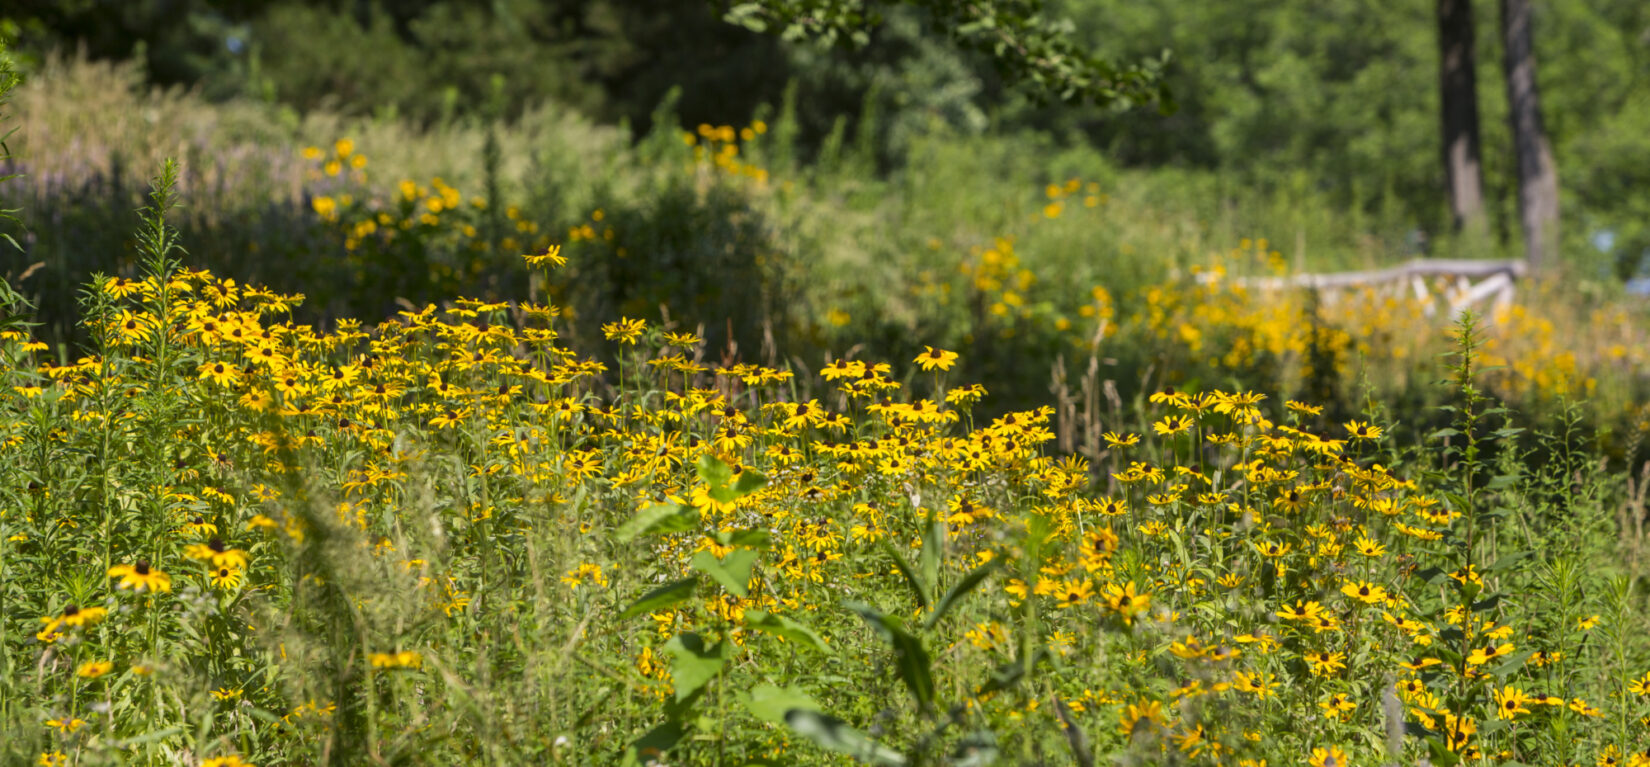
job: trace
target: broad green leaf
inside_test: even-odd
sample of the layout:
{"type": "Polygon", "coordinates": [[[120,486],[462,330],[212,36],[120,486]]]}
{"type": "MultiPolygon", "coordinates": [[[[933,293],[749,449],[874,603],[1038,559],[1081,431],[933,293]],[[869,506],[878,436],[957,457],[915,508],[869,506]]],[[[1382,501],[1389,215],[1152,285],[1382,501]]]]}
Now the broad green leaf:
{"type": "Polygon", "coordinates": [[[747,469],[740,473],[734,483],[733,489],[737,497],[743,497],[757,491],[766,486],[768,481],[765,475],[753,469],[747,469]]]}
{"type": "Polygon", "coordinates": [[[638,615],[660,611],[691,598],[697,588],[697,579],[691,577],[668,583],[651,591],[621,612],[618,618],[622,622],[638,615]]]}
{"type": "Polygon", "coordinates": [[[819,711],[819,706],[808,696],[794,687],[781,688],[771,684],[762,684],[754,688],[745,699],[746,708],[758,719],[775,724],[785,724],[787,714],[792,710],[819,711]]]}
{"type": "Polygon", "coordinates": [[[699,524],[698,513],[691,508],[677,504],[653,504],[642,509],[631,519],[619,527],[614,534],[615,539],[622,543],[627,543],[640,536],[664,533],[683,532],[697,528],[699,524]]]}
{"type": "Polygon", "coordinates": [[[664,645],[664,650],[673,657],[672,676],[676,701],[680,702],[692,695],[711,681],[721,670],[726,663],[727,648],[726,643],[719,643],[713,647],[705,647],[703,638],[695,633],[685,633],[675,636],[664,645]]]}
{"type": "Polygon", "coordinates": [[[762,550],[771,548],[771,535],[767,530],[753,529],[741,529],[737,530],[717,533],[714,538],[722,545],[762,550]]]}
{"type": "Polygon", "coordinates": [[[1488,673],[1499,678],[1504,678],[1522,667],[1527,660],[1536,652],[1535,648],[1529,648],[1515,653],[1492,669],[1488,673]]]}
{"type": "Polygon", "coordinates": [[[930,657],[919,640],[904,629],[896,618],[885,615],[871,606],[859,603],[848,603],[846,607],[858,613],[889,642],[895,653],[898,674],[921,708],[928,709],[933,703],[935,690],[932,678],[930,657]]]}
{"type": "Polygon", "coordinates": [[[623,764],[628,766],[637,765],[644,765],[661,761],[662,757],[679,742],[685,733],[685,729],[679,722],[667,721],[656,726],[632,743],[626,751],[623,764]]]}
{"type": "Polygon", "coordinates": [[[931,628],[937,624],[958,601],[972,591],[996,569],[997,563],[993,561],[979,566],[967,574],[952,587],[944,596],[926,622],[925,628],[931,628]]]}
{"type": "Polygon", "coordinates": [[[757,551],[749,549],[735,549],[719,561],[709,550],[700,551],[691,559],[690,564],[693,568],[710,576],[730,592],[742,599],[748,596],[748,586],[753,565],[761,554],[757,551]]]}
{"type": "Polygon", "coordinates": [[[881,547],[890,557],[894,562],[896,568],[902,576],[922,609],[928,609],[930,605],[926,588],[921,579],[895,547],[883,540],[881,547]]]}
{"type": "Polygon", "coordinates": [[[846,754],[860,761],[883,767],[899,767],[907,763],[903,755],[874,741],[840,720],[822,713],[801,709],[793,709],[786,714],[785,720],[792,730],[824,748],[846,754]]]}
{"type": "Polygon", "coordinates": [[[700,455],[696,465],[697,474],[701,481],[711,488],[725,488],[732,479],[732,470],[726,463],[710,455],[700,455]]]}
{"type": "Polygon", "coordinates": [[[796,642],[822,653],[829,654],[830,650],[824,639],[807,626],[787,617],[758,610],[745,611],[744,617],[746,625],[750,629],[796,642]]]}

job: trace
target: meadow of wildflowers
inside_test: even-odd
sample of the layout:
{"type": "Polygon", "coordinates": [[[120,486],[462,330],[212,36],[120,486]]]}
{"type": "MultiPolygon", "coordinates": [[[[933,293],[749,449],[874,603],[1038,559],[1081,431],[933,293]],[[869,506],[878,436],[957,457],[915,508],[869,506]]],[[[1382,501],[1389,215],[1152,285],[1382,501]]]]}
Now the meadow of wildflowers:
{"type": "Polygon", "coordinates": [[[1627,309],[1599,308],[1600,333],[1578,344],[1535,304],[1444,322],[1382,295],[1268,295],[1194,274],[1282,269],[1274,248],[1250,238],[1121,290],[1037,253],[1116,203],[1100,182],[1058,181],[996,235],[954,251],[938,240],[876,296],[811,282],[767,233],[805,191],[763,168],[764,121],[670,135],[668,200],[738,200],[721,280],[643,280],[674,235],[644,209],[590,205],[571,221],[536,221],[529,206],[435,179],[376,186],[367,147],[342,139],[299,152],[309,225],[358,296],[306,317],[305,298],[201,267],[176,229],[177,168],[155,179],[123,274],[94,274],[77,288],[77,345],[43,343],[24,293],[0,295],[0,762],[37,765],[678,764],[1532,764],[1650,765],[1650,658],[1642,567],[1645,480],[1621,468],[1638,454],[1644,331],[1627,309]],[[754,304],[742,324],[775,326],[771,348],[740,347],[739,334],[667,312],[754,304]],[[1014,358],[1037,359],[1046,405],[1005,400],[991,376],[1014,358]],[[909,318],[904,337],[855,349],[855,333],[881,333],[865,312],[909,318]],[[1548,413],[1539,430],[1512,404],[1548,413]]]}

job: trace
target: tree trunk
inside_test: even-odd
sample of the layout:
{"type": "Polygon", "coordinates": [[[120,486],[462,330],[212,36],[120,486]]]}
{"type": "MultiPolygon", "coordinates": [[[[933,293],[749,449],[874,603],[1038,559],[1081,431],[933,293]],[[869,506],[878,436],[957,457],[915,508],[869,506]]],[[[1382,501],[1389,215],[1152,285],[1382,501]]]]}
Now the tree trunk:
{"type": "Polygon", "coordinates": [[[1525,246],[1525,256],[1533,273],[1556,256],[1559,237],[1559,193],[1556,167],[1551,147],[1545,133],[1540,109],[1533,44],[1531,0],[1501,0],[1501,16],[1505,55],[1504,64],[1511,125],[1517,162],[1519,215],[1525,246]]]}
{"type": "Polygon", "coordinates": [[[1484,217],[1480,148],[1480,129],[1475,69],[1476,61],[1471,0],[1436,0],[1440,62],[1439,75],[1444,159],[1453,224],[1455,231],[1482,228],[1484,217]]]}

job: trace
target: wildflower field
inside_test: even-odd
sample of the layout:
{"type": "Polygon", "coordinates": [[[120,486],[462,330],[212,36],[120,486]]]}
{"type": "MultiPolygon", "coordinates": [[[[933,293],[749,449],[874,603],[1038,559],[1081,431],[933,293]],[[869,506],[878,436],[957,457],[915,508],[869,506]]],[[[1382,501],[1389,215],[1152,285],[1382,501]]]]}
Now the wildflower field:
{"type": "MultiPolygon", "coordinates": [[[[200,249],[173,226],[195,198],[169,162],[155,179],[115,272],[90,274],[43,324],[51,292],[12,275],[0,301],[0,763],[48,765],[848,764],[1650,765],[1650,630],[1644,580],[1646,364],[1643,309],[1527,291],[1521,303],[1449,319],[1373,290],[1324,307],[1308,294],[1260,295],[1226,276],[1288,270],[1275,248],[1255,237],[1195,248],[1197,259],[1107,288],[1107,265],[1037,260],[1077,232],[1122,225],[1103,184],[1060,176],[967,245],[924,234],[903,271],[829,283],[784,256],[816,231],[807,182],[768,171],[780,122],[658,134],[661,185],[689,210],[735,209],[714,249],[728,258],[674,283],[648,249],[674,243],[659,223],[672,209],[583,205],[574,221],[539,221],[501,192],[467,193],[443,180],[376,182],[365,148],[348,139],[291,151],[299,202],[322,304],[235,273],[237,254],[200,249]]],[[[296,256],[270,255],[263,270],[295,272],[296,256]]]]}

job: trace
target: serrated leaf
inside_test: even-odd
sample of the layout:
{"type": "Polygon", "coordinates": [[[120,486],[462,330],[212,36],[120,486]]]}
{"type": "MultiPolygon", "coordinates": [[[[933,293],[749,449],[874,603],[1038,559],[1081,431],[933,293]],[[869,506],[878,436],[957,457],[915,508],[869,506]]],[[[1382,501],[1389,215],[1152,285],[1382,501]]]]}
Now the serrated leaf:
{"type": "Polygon", "coordinates": [[[720,672],[726,661],[727,649],[725,642],[707,648],[702,637],[695,633],[684,633],[674,637],[664,645],[664,651],[672,656],[672,679],[676,702],[685,700],[707,684],[720,672]]]}
{"type": "Polygon", "coordinates": [[[746,707],[757,719],[775,724],[786,724],[786,716],[794,710],[819,712],[819,706],[807,695],[794,687],[781,687],[764,683],[753,689],[745,699],[746,707]]]}
{"type": "Polygon", "coordinates": [[[614,538],[621,543],[627,543],[640,536],[647,535],[690,531],[698,527],[698,513],[691,508],[677,504],[653,504],[642,509],[614,532],[614,538]]]}
{"type": "Polygon", "coordinates": [[[745,611],[744,615],[746,626],[750,629],[789,640],[810,648],[820,653],[829,654],[831,650],[824,640],[808,626],[787,617],[758,610],[745,611]]]}
{"type": "Polygon", "coordinates": [[[730,592],[742,599],[748,596],[748,586],[753,565],[760,556],[759,552],[749,549],[734,549],[725,557],[718,559],[708,550],[703,550],[695,554],[689,563],[693,568],[710,576],[730,592]]]}
{"type": "Polygon", "coordinates": [[[979,566],[967,574],[947,591],[925,623],[925,628],[931,628],[939,622],[960,599],[972,591],[996,569],[997,563],[993,561],[979,566]]]}
{"type": "Polygon", "coordinates": [[[697,579],[691,577],[668,583],[649,592],[619,614],[618,620],[624,621],[641,614],[659,611],[692,598],[697,586],[697,579]]]}
{"type": "Polygon", "coordinates": [[[848,755],[859,761],[886,767],[899,767],[907,763],[903,755],[874,741],[840,720],[822,713],[800,709],[795,709],[787,713],[785,721],[792,730],[824,748],[848,755]]]}

